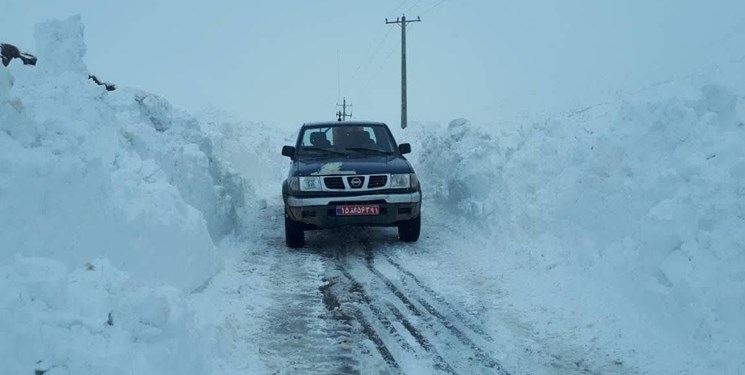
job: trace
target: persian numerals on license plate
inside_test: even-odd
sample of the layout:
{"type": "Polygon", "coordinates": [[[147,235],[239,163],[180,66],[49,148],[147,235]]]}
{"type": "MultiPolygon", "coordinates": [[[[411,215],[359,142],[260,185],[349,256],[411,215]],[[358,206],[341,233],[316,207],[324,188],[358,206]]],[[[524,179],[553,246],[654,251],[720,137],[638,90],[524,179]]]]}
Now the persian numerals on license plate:
{"type": "Polygon", "coordinates": [[[347,205],[343,206],[336,206],[336,214],[342,216],[368,216],[379,215],[380,209],[378,205],[347,205]]]}

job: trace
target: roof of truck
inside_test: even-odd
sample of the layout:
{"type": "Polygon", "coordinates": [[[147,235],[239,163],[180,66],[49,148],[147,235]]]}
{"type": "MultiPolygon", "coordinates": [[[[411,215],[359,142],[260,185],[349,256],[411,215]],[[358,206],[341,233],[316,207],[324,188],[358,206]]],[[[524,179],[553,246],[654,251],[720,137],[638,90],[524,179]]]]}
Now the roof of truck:
{"type": "Polygon", "coordinates": [[[376,121],[369,121],[355,120],[353,121],[327,121],[309,122],[303,123],[302,127],[311,126],[354,126],[375,125],[382,125],[387,126],[385,123],[376,121]]]}

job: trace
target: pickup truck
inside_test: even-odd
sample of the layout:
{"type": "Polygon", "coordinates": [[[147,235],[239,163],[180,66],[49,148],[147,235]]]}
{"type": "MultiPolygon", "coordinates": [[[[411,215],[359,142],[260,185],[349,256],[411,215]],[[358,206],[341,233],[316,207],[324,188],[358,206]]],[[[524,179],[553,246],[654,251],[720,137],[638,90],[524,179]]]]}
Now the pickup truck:
{"type": "Polygon", "coordinates": [[[422,195],[419,182],[412,167],[404,155],[411,152],[411,147],[407,142],[397,145],[388,125],[378,122],[352,121],[306,123],[301,126],[295,146],[283,146],[282,155],[290,158],[291,162],[288,175],[282,186],[284,206],[285,232],[286,245],[291,248],[304,247],[304,231],[352,225],[397,227],[399,239],[406,242],[416,242],[420,236],[422,195]]]}

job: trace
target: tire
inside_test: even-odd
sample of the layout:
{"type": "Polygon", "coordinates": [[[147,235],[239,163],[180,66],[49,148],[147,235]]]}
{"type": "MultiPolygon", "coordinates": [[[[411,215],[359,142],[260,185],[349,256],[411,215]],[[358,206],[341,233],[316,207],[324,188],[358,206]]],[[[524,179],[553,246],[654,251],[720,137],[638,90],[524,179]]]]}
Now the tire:
{"type": "Polygon", "coordinates": [[[420,236],[421,222],[421,214],[415,218],[408,220],[402,222],[398,224],[398,232],[400,240],[407,242],[416,242],[420,236]]]}
{"type": "Polygon", "coordinates": [[[302,223],[296,221],[290,218],[289,215],[285,214],[285,232],[286,246],[290,248],[299,248],[304,246],[304,231],[302,227],[302,223]]]}

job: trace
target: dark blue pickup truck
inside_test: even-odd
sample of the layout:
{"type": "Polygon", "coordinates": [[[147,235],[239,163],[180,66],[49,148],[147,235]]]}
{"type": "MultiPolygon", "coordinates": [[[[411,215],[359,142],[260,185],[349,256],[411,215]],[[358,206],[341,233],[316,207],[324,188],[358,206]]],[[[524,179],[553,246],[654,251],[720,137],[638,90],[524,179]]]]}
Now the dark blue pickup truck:
{"type": "Polygon", "coordinates": [[[408,143],[397,145],[387,125],[383,123],[355,121],[307,123],[301,127],[295,146],[284,146],[281,153],[292,160],[288,176],[282,188],[285,211],[285,227],[286,243],[288,247],[302,247],[304,243],[304,231],[350,225],[377,226],[396,226],[401,240],[408,242],[418,241],[420,233],[421,220],[420,207],[422,198],[420,186],[414,170],[403,155],[412,151],[408,143]]]}

